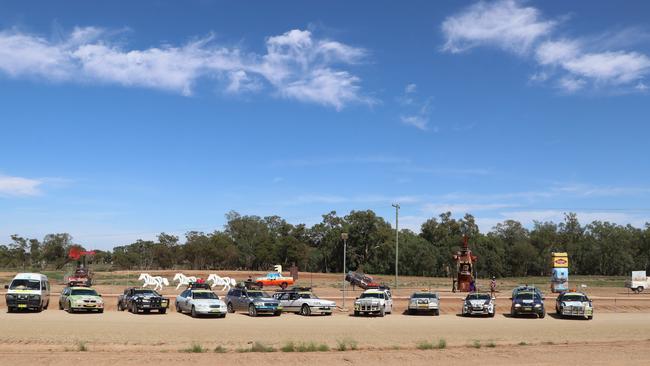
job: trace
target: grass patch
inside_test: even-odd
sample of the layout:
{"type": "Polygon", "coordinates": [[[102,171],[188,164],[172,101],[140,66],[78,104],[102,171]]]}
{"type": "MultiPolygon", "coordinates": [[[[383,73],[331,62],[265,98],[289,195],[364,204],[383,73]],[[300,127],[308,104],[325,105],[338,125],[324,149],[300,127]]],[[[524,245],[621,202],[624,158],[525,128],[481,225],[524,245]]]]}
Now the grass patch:
{"type": "Polygon", "coordinates": [[[480,349],[481,347],[482,346],[480,341],[478,340],[474,340],[470,346],[471,347],[473,348],[480,349]]]}
{"type": "Polygon", "coordinates": [[[81,341],[80,340],[77,344],[77,351],[81,352],[85,352],[88,351],[88,348],[85,342],[81,341]]]}
{"type": "Polygon", "coordinates": [[[341,340],[337,340],[337,345],[336,349],[339,351],[356,350],[358,349],[358,343],[354,339],[348,338],[346,338],[341,340]]]}
{"type": "Polygon", "coordinates": [[[528,344],[527,342],[523,341],[522,341],[517,344],[520,346],[527,346],[528,344]]]}
{"type": "Polygon", "coordinates": [[[283,352],[295,352],[295,345],[293,341],[290,341],[286,343],[279,349],[283,352]]]}
{"type": "Polygon", "coordinates": [[[496,343],[493,341],[488,341],[488,342],[485,346],[489,348],[494,348],[496,347],[496,343]]]}
{"type": "Polygon", "coordinates": [[[447,344],[445,339],[441,338],[442,339],[439,339],[437,343],[433,342],[425,341],[418,342],[415,347],[420,350],[444,349],[445,349],[447,345],[447,344]]]}
{"type": "Polygon", "coordinates": [[[329,351],[329,347],[325,344],[317,344],[313,342],[310,342],[306,343],[301,343],[296,346],[295,347],[295,351],[300,352],[324,352],[329,351]]]}
{"type": "Polygon", "coordinates": [[[190,353],[203,353],[207,351],[202,345],[197,343],[194,343],[189,347],[181,350],[181,352],[190,353]]]}
{"type": "Polygon", "coordinates": [[[214,348],[213,352],[218,353],[226,353],[227,351],[228,350],[224,347],[220,345],[219,345],[214,348]]]}

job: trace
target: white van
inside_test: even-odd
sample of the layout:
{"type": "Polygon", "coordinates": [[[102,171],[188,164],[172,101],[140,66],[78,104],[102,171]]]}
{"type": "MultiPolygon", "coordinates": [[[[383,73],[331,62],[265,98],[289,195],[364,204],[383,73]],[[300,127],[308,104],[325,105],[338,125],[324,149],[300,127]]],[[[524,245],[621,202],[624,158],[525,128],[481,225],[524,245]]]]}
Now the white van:
{"type": "Polygon", "coordinates": [[[19,273],[13,279],[9,285],[4,285],[7,290],[6,301],[8,312],[12,312],[20,310],[35,310],[40,312],[48,307],[50,295],[50,285],[47,276],[36,273],[19,273]]]}

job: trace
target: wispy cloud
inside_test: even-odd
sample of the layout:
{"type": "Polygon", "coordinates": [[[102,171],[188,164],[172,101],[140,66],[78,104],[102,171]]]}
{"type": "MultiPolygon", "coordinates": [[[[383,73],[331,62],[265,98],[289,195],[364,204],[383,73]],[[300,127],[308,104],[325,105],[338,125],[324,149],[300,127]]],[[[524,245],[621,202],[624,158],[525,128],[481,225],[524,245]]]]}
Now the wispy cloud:
{"type": "Polygon", "coordinates": [[[370,155],[366,156],[355,156],[347,157],[343,156],[333,157],[318,157],[294,159],[284,159],[272,161],[270,164],[271,167],[309,167],[314,166],[337,165],[360,164],[383,164],[396,165],[409,164],[412,162],[408,159],[394,156],[374,155],[370,155]]]}
{"type": "Polygon", "coordinates": [[[187,96],[192,94],[198,81],[227,80],[222,90],[229,93],[256,92],[269,85],[281,97],[328,106],[340,109],[351,103],[374,103],[372,99],[361,94],[360,77],[340,67],[359,64],[366,58],[367,52],[363,49],[332,40],[315,38],[311,31],[295,29],[280,35],[268,37],[266,41],[266,54],[247,53],[236,47],[226,47],[216,44],[212,35],[193,40],[181,45],[164,44],[159,46],[142,49],[126,49],[111,40],[111,32],[97,27],[76,28],[61,41],[51,41],[40,36],[12,29],[0,31],[0,71],[13,78],[24,77],[59,82],[101,82],[120,85],[126,87],[139,87],[171,91],[187,96]]]}
{"type": "Polygon", "coordinates": [[[650,57],[637,51],[620,49],[620,47],[629,47],[648,37],[647,32],[624,30],[607,34],[579,38],[561,37],[552,39],[557,21],[545,19],[539,9],[525,5],[523,1],[513,0],[503,0],[488,3],[480,2],[464,9],[460,12],[447,18],[442,24],[442,30],[446,40],[442,51],[457,53],[479,46],[492,46],[534,60],[540,68],[528,80],[539,83],[549,82],[567,93],[574,93],[587,88],[602,89],[622,88],[631,91],[643,91],[642,81],[650,72],[650,57]]]}
{"type": "Polygon", "coordinates": [[[491,203],[487,204],[473,203],[427,203],[422,208],[423,212],[438,213],[448,212],[457,213],[467,213],[481,211],[487,211],[508,208],[518,207],[520,205],[509,203],[491,203]]]}
{"type": "MultiPolygon", "coordinates": [[[[406,86],[402,95],[398,99],[398,101],[406,112],[400,116],[401,123],[425,131],[429,129],[429,125],[431,110],[432,98],[427,98],[423,100],[417,96],[417,85],[413,83],[406,85],[406,86]]],[[[433,131],[437,132],[438,128],[434,127],[433,131]]]]}
{"type": "Polygon", "coordinates": [[[442,30],[446,38],[443,50],[454,53],[462,52],[478,46],[487,45],[495,46],[505,50],[522,54],[528,51],[536,40],[550,33],[556,23],[555,21],[545,20],[537,8],[523,6],[520,2],[513,0],[506,0],[493,2],[479,2],[446,19],[442,24],[442,30]]]}
{"type": "Polygon", "coordinates": [[[0,175],[0,196],[35,196],[41,194],[41,187],[43,183],[43,180],[12,176],[0,175]]]}

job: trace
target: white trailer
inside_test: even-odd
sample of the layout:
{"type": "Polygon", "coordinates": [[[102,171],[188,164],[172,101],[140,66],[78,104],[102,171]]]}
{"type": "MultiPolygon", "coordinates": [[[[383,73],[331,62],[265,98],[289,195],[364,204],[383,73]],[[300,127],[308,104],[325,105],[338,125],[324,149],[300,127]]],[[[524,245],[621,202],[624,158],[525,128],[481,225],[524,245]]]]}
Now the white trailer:
{"type": "Polygon", "coordinates": [[[646,274],[646,271],[632,271],[632,275],[631,280],[626,281],[625,286],[633,291],[637,293],[641,293],[646,289],[650,287],[650,282],[646,274]]]}

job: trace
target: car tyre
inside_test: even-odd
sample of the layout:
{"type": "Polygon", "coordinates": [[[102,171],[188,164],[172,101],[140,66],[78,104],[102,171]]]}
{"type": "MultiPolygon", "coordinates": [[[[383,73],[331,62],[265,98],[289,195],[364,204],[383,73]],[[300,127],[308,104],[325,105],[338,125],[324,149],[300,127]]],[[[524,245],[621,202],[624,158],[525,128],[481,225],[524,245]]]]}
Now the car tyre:
{"type": "Polygon", "coordinates": [[[8,307],[7,309],[7,313],[13,313],[14,310],[13,307],[8,307]]]}
{"type": "Polygon", "coordinates": [[[546,314],[546,313],[544,310],[539,316],[540,320],[541,319],[545,318],[546,314]]]}
{"type": "Polygon", "coordinates": [[[69,313],[73,313],[74,311],[71,305],[71,303],[69,300],[67,303],[66,311],[69,313]]]}
{"type": "Polygon", "coordinates": [[[43,308],[45,310],[47,310],[49,305],[49,298],[48,300],[45,304],[43,308]]]}
{"type": "Polygon", "coordinates": [[[380,317],[384,317],[385,315],[385,307],[383,307],[380,309],[379,316],[380,317]]]}
{"type": "Polygon", "coordinates": [[[167,309],[165,308],[161,308],[160,310],[159,308],[159,313],[162,314],[166,314],[167,309]]]}
{"type": "Polygon", "coordinates": [[[178,302],[176,302],[175,305],[176,312],[181,313],[182,313],[182,309],[180,307],[178,302]]]}
{"type": "Polygon", "coordinates": [[[235,311],[233,306],[232,303],[228,303],[227,305],[227,309],[228,313],[234,313],[235,311]]]}
{"type": "Polygon", "coordinates": [[[355,318],[356,317],[360,316],[360,312],[355,310],[353,314],[354,314],[355,318]]]}
{"type": "Polygon", "coordinates": [[[589,316],[588,315],[587,320],[593,320],[593,315],[589,316]]]}
{"type": "Polygon", "coordinates": [[[131,311],[133,314],[137,314],[138,313],[138,309],[136,304],[132,302],[131,311]]]}
{"type": "Polygon", "coordinates": [[[433,313],[434,316],[438,316],[440,315],[440,311],[439,309],[435,309],[433,313]]]}
{"type": "Polygon", "coordinates": [[[489,312],[489,317],[494,317],[496,312],[494,311],[490,313],[489,312]]]}
{"type": "Polygon", "coordinates": [[[191,316],[192,318],[196,318],[198,314],[197,314],[194,306],[192,306],[191,311],[191,316]]]}
{"type": "Polygon", "coordinates": [[[250,304],[248,310],[249,316],[254,317],[258,316],[257,315],[257,311],[254,305],[252,304],[250,304]]]}
{"type": "Polygon", "coordinates": [[[59,310],[64,310],[64,306],[63,305],[59,300],[58,304],[59,310]]]}
{"type": "Polygon", "coordinates": [[[310,316],[311,314],[311,310],[308,304],[303,304],[300,311],[300,315],[306,316],[310,316]]]}
{"type": "Polygon", "coordinates": [[[118,302],[117,309],[119,311],[124,311],[124,309],[121,302],[122,301],[118,302]]]}
{"type": "Polygon", "coordinates": [[[104,309],[99,309],[98,312],[100,314],[102,314],[104,311],[104,309]]]}

